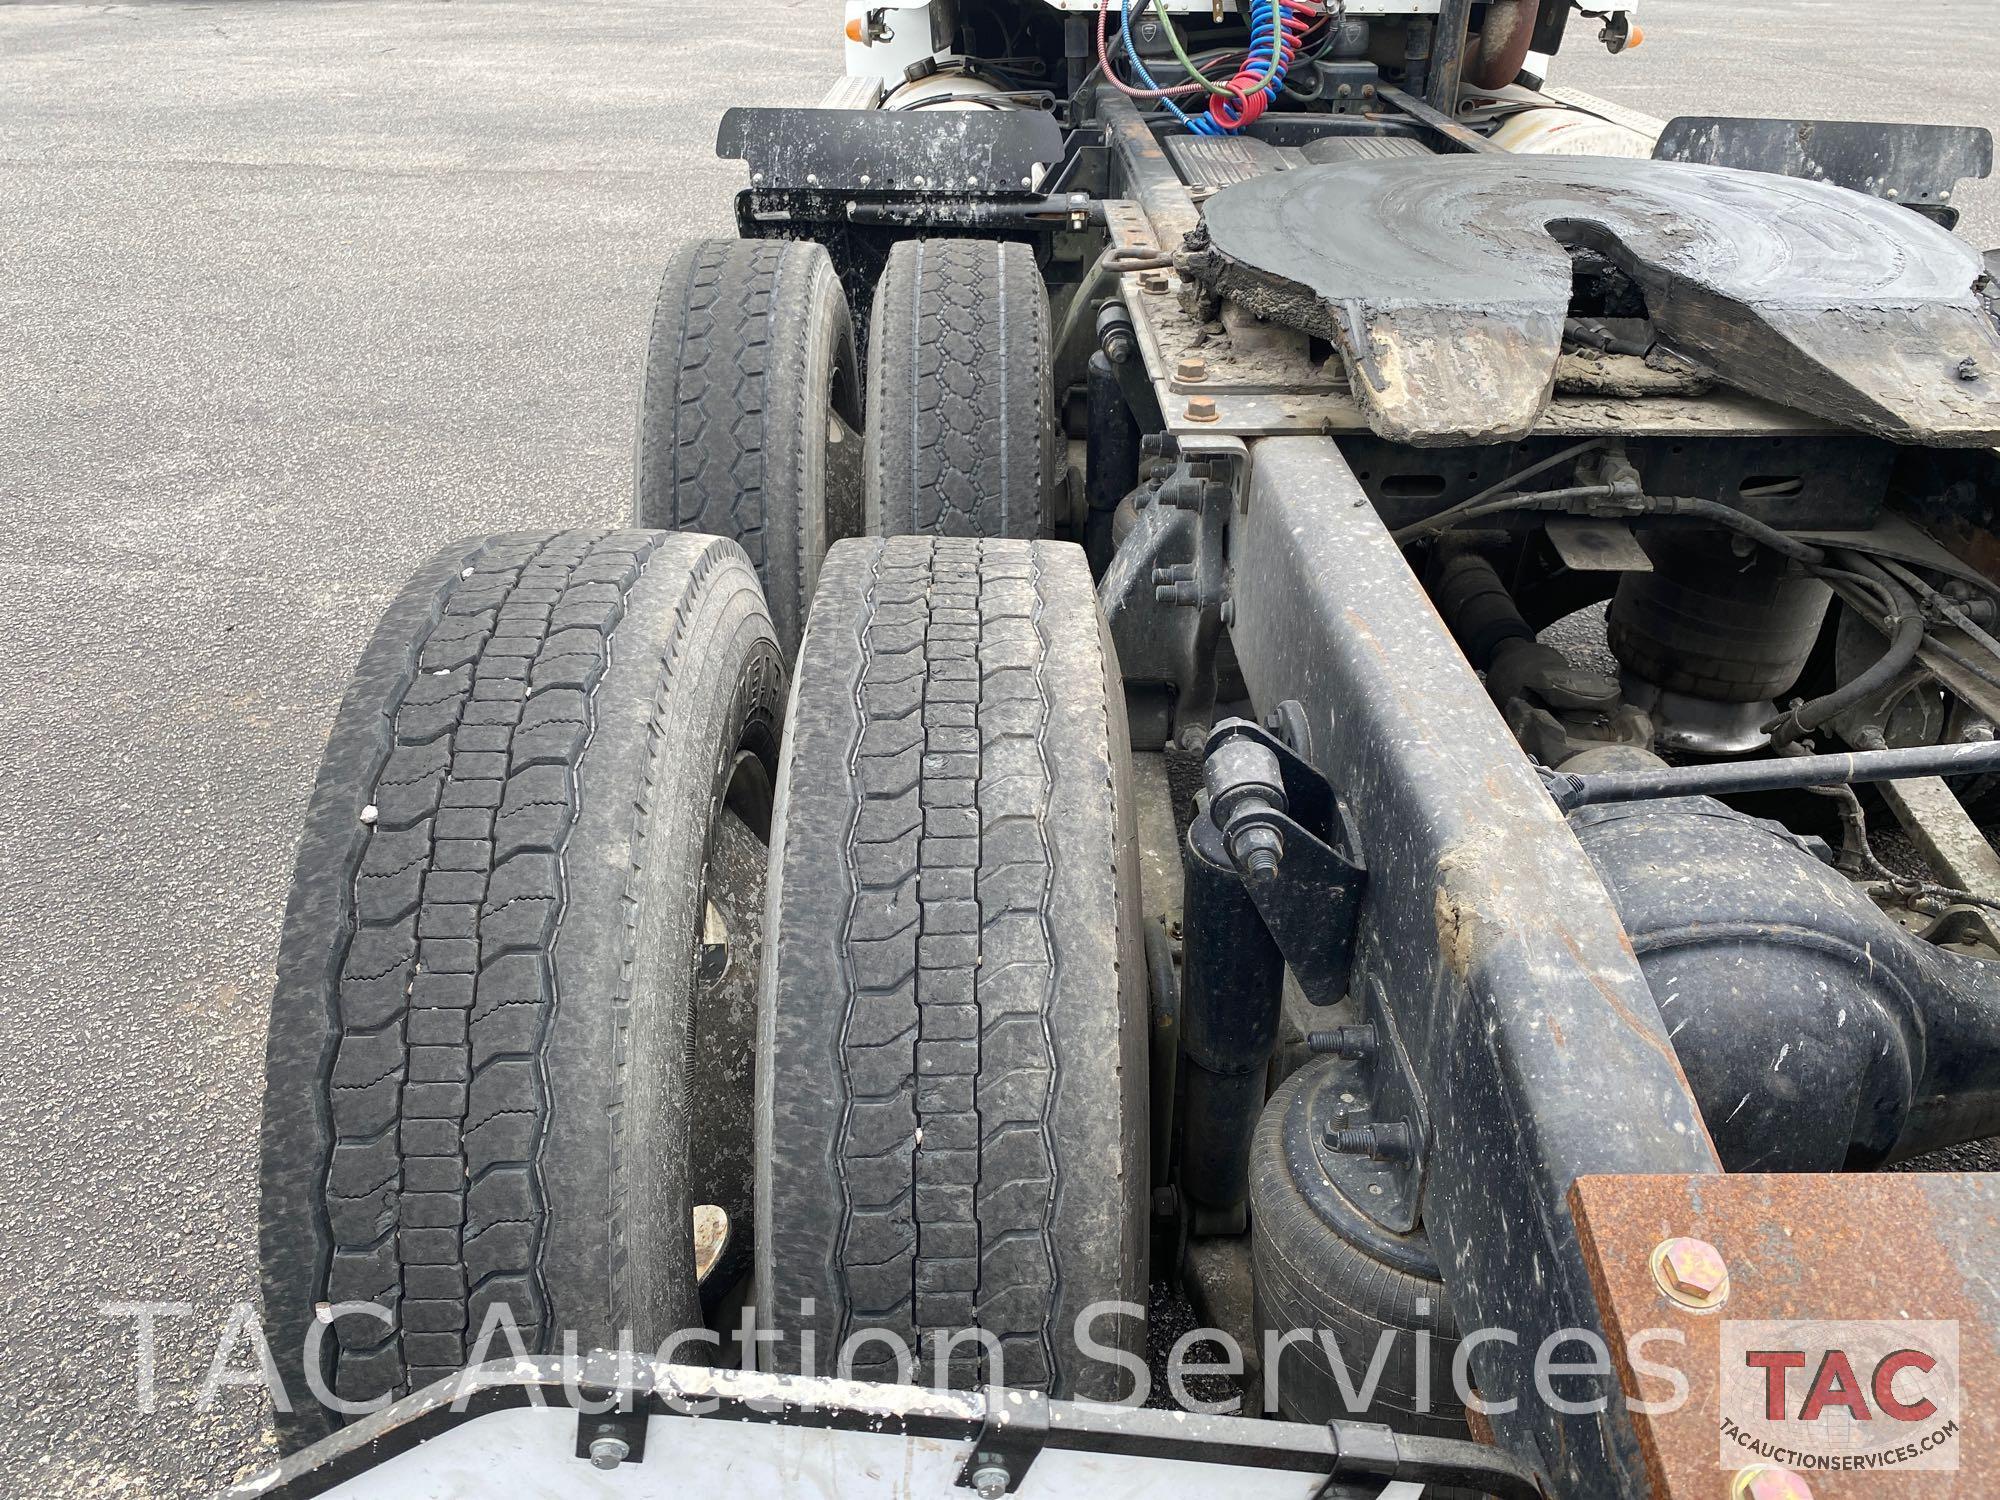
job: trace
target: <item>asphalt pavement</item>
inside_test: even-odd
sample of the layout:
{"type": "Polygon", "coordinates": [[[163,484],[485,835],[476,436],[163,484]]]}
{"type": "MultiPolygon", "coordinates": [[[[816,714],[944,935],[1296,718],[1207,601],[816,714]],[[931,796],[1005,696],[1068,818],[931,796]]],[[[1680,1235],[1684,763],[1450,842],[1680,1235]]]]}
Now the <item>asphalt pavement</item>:
{"type": "MultiPolygon", "coordinates": [[[[272,4],[0,5],[0,878],[0,1495],[163,1497],[202,1494],[268,1457],[260,1395],[241,1385],[201,1392],[233,1309],[254,1299],[256,1133],[265,1007],[293,840],[337,695],[379,608],[419,559],[467,532],[616,521],[625,510],[640,341],[659,268],[681,237],[727,232],[741,167],[712,160],[714,124],[727,104],[812,103],[839,66],[834,0],[272,4]],[[103,1308],[161,1302],[152,1411],[136,1389],[136,1319],[103,1308]]],[[[1557,77],[1653,112],[1756,112],[1991,122],[2000,46],[1985,0],[1654,0],[1640,52],[1565,58],[1557,77]]],[[[1973,237],[2000,245],[2000,196],[1969,193],[1973,237]]]]}

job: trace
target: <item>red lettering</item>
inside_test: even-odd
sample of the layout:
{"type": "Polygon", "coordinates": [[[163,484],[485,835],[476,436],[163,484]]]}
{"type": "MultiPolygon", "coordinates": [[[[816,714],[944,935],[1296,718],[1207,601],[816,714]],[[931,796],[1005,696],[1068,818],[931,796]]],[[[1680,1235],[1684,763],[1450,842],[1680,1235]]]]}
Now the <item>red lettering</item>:
{"type": "Polygon", "coordinates": [[[1844,1407],[1858,1421],[1872,1421],[1873,1417],[1847,1354],[1837,1348],[1826,1352],[1799,1413],[1801,1421],[1816,1421],[1829,1406],[1844,1407]]]}
{"type": "Polygon", "coordinates": [[[1766,1420],[1781,1421],[1787,1418],[1786,1390],[1788,1371],[1805,1367],[1806,1359],[1804,1353],[1789,1351],[1748,1351],[1745,1355],[1746,1366],[1764,1371],[1766,1420]]]}
{"type": "Polygon", "coordinates": [[[1938,1412],[1935,1403],[1926,1398],[1913,1403],[1904,1403],[1895,1396],[1893,1385],[1896,1375],[1909,1368],[1926,1374],[1936,1367],[1936,1358],[1920,1351],[1906,1349],[1893,1352],[1884,1358],[1875,1370],[1872,1386],[1876,1407],[1894,1419],[1907,1422],[1926,1421],[1938,1412]]]}

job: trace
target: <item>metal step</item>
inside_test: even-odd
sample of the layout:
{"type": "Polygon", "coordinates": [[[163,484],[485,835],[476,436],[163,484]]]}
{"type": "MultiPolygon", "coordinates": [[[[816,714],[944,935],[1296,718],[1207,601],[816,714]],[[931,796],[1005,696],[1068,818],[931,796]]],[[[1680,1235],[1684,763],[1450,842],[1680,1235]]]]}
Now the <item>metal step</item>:
{"type": "Polygon", "coordinates": [[[1301,150],[1306,160],[1314,164],[1410,157],[1424,157],[1434,154],[1420,141],[1406,137],[1335,136],[1322,138],[1304,145],[1301,150]]]}
{"type": "Polygon", "coordinates": [[[1174,168],[1197,199],[1209,192],[1285,169],[1288,164],[1277,147],[1252,137],[1218,137],[1174,135],[1165,137],[1164,144],[1174,168]]]}

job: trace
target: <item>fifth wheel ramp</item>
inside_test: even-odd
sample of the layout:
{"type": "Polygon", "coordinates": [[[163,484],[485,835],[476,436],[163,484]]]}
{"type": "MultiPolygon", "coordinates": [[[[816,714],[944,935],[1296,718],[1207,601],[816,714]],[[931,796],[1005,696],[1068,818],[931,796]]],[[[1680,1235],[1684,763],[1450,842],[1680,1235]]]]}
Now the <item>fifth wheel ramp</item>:
{"type": "Polygon", "coordinates": [[[1958,447],[2000,442],[2000,336],[1975,290],[1985,267],[1973,247],[1906,208],[1822,183],[1689,163],[1479,155],[1316,165],[1240,183],[1215,194],[1203,210],[1209,252],[1188,257],[1190,274],[1266,316],[1332,340],[1370,425],[1384,438],[1415,445],[1510,442],[1530,433],[1552,393],[1573,277],[1568,247],[1590,248],[1613,261],[1642,287],[1661,343],[1709,367],[1724,384],[1898,442],[1958,447]]]}

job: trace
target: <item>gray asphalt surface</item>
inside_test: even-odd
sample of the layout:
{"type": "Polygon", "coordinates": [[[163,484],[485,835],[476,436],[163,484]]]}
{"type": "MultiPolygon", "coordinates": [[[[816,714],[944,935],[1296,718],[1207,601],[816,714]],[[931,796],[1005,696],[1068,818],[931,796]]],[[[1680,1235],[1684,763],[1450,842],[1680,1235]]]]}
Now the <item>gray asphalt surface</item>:
{"type": "MultiPolygon", "coordinates": [[[[337,696],[378,609],[413,565],[452,537],[488,529],[612,521],[624,511],[639,344],[658,269],[679,237],[726,231],[740,167],[710,160],[714,125],[725,103],[811,103],[839,64],[833,0],[608,3],[0,6],[0,758],[0,1256],[0,1495],[165,1497],[204,1493],[265,1457],[260,1396],[230,1387],[203,1411],[195,1400],[232,1307],[254,1299],[255,1141],[265,1004],[295,830],[337,696]],[[156,1411],[136,1401],[133,1320],[103,1316],[102,1303],[190,1303],[161,1324],[156,1411]]],[[[1557,76],[1648,110],[1895,116],[1990,123],[2000,47],[1985,0],[1655,1],[1648,45],[1618,60],[1583,49],[1557,76]]],[[[1972,194],[1974,238],[2000,244],[2000,195],[1972,194]]]]}

